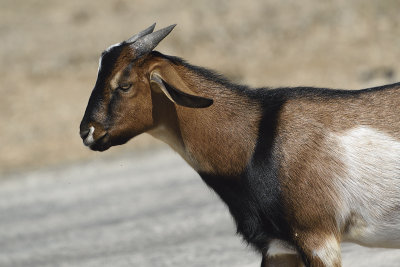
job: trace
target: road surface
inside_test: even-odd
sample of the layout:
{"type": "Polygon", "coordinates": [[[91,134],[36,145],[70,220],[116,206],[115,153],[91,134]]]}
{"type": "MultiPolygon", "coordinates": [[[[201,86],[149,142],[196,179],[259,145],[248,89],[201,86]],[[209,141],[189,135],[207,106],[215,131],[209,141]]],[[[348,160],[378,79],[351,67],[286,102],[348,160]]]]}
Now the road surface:
{"type": "MultiPolygon", "coordinates": [[[[196,173],[188,167],[180,157],[170,150],[160,149],[138,154],[132,154],[112,159],[99,159],[81,164],[11,175],[0,179],[0,267],[91,266],[175,266],[233,266],[258,267],[261,259],[235,235],[234,225],[226,208],[210,189],[206,187],[196,173]]],[[[343,246],[343,266],[400,266],[400,250],[369,249],[347,244],[343,246]]]]}

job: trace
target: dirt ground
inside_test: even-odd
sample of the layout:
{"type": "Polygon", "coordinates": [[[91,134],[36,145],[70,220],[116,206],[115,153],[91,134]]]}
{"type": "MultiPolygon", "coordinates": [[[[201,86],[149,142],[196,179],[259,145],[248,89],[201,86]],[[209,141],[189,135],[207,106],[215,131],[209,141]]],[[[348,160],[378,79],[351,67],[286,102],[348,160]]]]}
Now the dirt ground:
{"type": "MultiPolygon", "coordinates": [[[[174,32],[156,48],[161,52],[182,57],[192,63],[217,70],[235,81],[253,86],[292,86],[305,85],[354,89],[394,82],[400,80],[400,15],[400,0],[353,0],[321,1],[317,0],[219,1],[212,0],[194,1],[168,0],[157,1],[131,0],[103,1],[57,0],[30,0],[26,1],[0,0],[0,174],[41,167],[46,165],[77,161],[87,158],[100,157],[104,154],[90,152],[83,146],[78,134],[78,126],[96,78],[98,58],[102,50],[114,43],[119,42],[155,22],[160,28],[177,22],[174,32]]],[[[126,151],[161,144],[144,135],[124,146],[111,149],[106,155],[113,155],[126,151]]]]}

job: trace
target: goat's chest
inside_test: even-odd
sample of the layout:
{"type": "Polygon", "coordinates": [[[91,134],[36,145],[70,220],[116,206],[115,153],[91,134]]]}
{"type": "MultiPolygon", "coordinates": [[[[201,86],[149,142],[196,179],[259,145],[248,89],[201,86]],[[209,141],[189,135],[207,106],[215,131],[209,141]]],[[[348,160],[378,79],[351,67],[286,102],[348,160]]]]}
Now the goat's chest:
{"type": "Polygon", "coordinates": [[[208,186],[214,190],[227,205],[231,214],[236,222],[237,232],[243,236],[244,240],[258,249],[261,250],[267,246],[269,240],[276,238],[283,239],[287,239],[288,232],[288,227],[284,217],[284,213],[281,206],[279,184],[269,181],[270,177],[268,172],[262,177],[248,176],[244,175],[241,177],[222,177],[205,174],[201,174],[201,176],[208,186]]]}

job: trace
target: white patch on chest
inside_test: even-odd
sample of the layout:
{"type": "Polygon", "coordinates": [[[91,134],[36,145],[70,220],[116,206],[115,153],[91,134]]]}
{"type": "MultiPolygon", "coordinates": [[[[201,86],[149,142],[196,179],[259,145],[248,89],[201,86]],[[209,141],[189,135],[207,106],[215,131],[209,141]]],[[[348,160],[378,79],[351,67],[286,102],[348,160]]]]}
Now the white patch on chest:
{"type": "Polygon", "coordinates": [[[365,126],[361,126],[347,131],[344,135],[337,136],[341,150],[339,157],[345,166],[346,175],[334,181],[343,200],[341,204],[339,220],[341,227],[345,228],[344,241],[350,241],[366,246],[395,247],[400,248],[400,141],[381,131],[365,126]]]}

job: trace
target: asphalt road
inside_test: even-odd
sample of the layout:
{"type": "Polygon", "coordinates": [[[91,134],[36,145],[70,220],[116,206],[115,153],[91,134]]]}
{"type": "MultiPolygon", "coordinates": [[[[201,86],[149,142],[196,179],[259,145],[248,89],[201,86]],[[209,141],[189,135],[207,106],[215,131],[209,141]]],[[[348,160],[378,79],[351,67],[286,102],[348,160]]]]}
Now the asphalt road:
{"type": "MultiPolygon", "coordinates": [[[[259,267],[260,258],[236,236],[233,223],[227,210],[213,192],[206,187],[196,173],[188,167],[182,159],[170,150],[161,149],[139,154],[124,155],[120,158],[96,160],[81,164],[11,175],[0,179],[0,267],[19,266],[45,267],[50,266],[144,266],[234,266],[259,267]]],[[[400,266],[400,250],[369,249],[347,244],[343,246],[343,266],[400,266]]]]}

